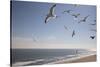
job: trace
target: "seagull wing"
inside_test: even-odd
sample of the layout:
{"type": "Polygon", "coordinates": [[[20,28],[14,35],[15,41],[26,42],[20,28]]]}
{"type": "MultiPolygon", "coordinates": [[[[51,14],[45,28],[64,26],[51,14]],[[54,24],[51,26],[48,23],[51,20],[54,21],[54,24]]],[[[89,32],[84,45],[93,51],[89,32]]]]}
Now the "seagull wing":
{"type": "Polygon", "coordinates": [[[64,27],[67,31],[69,29],[64,25],[64,27]]]}
{"type": "Polygon", "coordinates": [[[81,14],[79,13],[76,15],[79,16],[81,14]]]}
{"type": "Polygon", "coordinates": [[[89,16],[89,15],[85,17],[84,18],[85,21],[89,16]]]}
{"type": "Polygon", "coordinates": [[[93,39],[93,37],[91,36],[89,37],[93,39]]]}
{"type": "Polygon", "coordinates": [[[78,22],[79,23],[83,22],[83,21],[83,19],[78,22]]]}
{"type": "Polygon", "coordinates": [[[32,33],[32,38],[34,42],[37,42],[38,41],[36,36],[33,34],[32,33]]]}
{"type": "Polygon", "coordinates": [[[73,10],[66,10],[61,13],[64,13],[66,12],[69,13],[73,10]]]}
{"type": "Polygon", "coordinates": [[[49,16],[48,14],[47,17],[45,19],[45,23],[47,23],[51,18],[50,14],[49,16]]]}
{"type": "Polygon", "coordinates": [[[80,15],[79,13],[77,14],[72,14],[72,16],[77,17],[80,15]]]}
{"type": "Polygon", "coordinates": [[[75,34],[75,31],[73,29],[72,38],[75,34]]]}
{"type": "Polygon", "coordinates": [[[53,15],[54,13],[54,7],[56,7],[56,4],[54,4],[50,9],[50,14],[53,15]]]}
{"type": "Polygon", "coordinates": [[[93,21],[96,22],[96,19],[93,21]]]}
{"type": "Polygon", "coordinates": [[[74,14],[72,14],[72,16],[77,16],[74,14]]]}
{"type": "Polygon", "coordinates": [[[87,21],[86,20],[89,16],[89,15],[81,19],[78,23],[83,22],[87,21]]]}
{"type": "Polygon", "coordinates": [[[94,39],[96,37],[94,36],[90,36],[90,38],[94,39]]]}
{"type": "Polygon", "coordinates": [[[62,12],[63,14],[67,12],[67,10],[66,10],[62,12]]]}

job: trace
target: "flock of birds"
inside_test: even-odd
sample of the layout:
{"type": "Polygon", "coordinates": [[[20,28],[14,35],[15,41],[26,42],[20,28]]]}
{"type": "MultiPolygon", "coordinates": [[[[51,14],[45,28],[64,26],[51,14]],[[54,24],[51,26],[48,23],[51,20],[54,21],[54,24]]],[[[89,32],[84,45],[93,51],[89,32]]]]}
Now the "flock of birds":
{"type": "MultiPolygon", "coordinates": [[[[49,12],[46,17],[45,20],[45,24],[46,24],[50,21],[48,20],[55,19],[58,17],[55,13],[55,10],[56,4],[55,4],[51,6],[49,10],[49,12]]],[[[78,23],[86,22],[88,17],[91,15],[88,15],[84,17],[80,20],[79,21],[78,23]]],[[[80,15],[80,13],[76,13],[78,14],[71,14],[73,17],[77,19],[80,15]]],[[[66,13],[70,14],[73,10],[66,10],[62,12],[63,14],[66,13]]],[[[91,35],[90,38],[93,39],[97,36],[95,35],[91,35]]],[[[75,30],[73,30],[72,35],[73,38],[75,35],[75,30]]],[[[95,26],[96,24],[96,19],[94,21],[95,23],[89,25],[95,26]]],[[[67,30],[68,29],[67,26],[64,25],[64,28],[67,30]]],[[[96,32],[96,29],[92,29],[89,31],[93,31],[96,32]]],[[[76,7],[81,5],[74,5],[76,7]]]]}

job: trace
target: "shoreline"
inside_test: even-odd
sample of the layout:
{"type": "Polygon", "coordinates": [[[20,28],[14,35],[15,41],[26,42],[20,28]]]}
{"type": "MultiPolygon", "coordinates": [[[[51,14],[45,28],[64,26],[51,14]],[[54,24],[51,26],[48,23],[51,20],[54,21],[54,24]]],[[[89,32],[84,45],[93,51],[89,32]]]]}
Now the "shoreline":
{"type": "MultiPolygon", "coordinates": [[[[64,64],[71,63],[75,63],[88,62],[95,62],[96,60],[96,53],[94,51],[93,53],[85,54],[78,54],[73,57],[69,58],[65,57],[67,56],[63,57],[58,57],[59,60],[53,62],[41,64],[41,65],[45,65],[56,64],[64,64]]],[[[34,63],[44,61],[46,59],[39,59],[35,61],[31,61],[19,62],[12,64],[12,67],[17,66],[24,66],[25,65],[26,66],[33,63],[34,66],[34,63]]]]}
{"type": "MultiPolygon", "coordinates": [[[[55,64],[64,64],[71,63],[75,63],[88,62],[95,62],[96,60],[96,54],[92,54],[88,55],[80,55],[76,57],[71,58],[67,59],[69,58],[65,59],[64,59],[54,62],[43,64],[41,65],[45,65],[48,64],[46,65],[55,64]]],[[[34,61],[31,61],[27,62],[19,62],[12,65],[13,67],[16,66],[21,66],[26,65],[32,63],[34,63],[34,61]]],[[[39,60],[37,61],[41,61],[43,60],[39,60]]]]}
{"type": "Polygon", "coordinates": [[[96,54],[91,54],[89,55],[82,55],[72,58],[67,59],[63,59],[60,61],[49,63],[47,64],[61,64],[70,63],[74,63],[87,62],[95,62],[96,60],[96,54]]]}
{"type": "MultiPolygon", "coordinates": [[[[75,60],[68,62],[67,63],[75,63],[88,62],[95,62],[96,60],[96,55],[90,55],[92,56],[85,57],[75,60]]],[[[63,62],[65,63],[67,62],[63,62]]]]}
{"type": "Polygon", "coordinates": [[[56,63],[56,64],[60,64],[71,63],[75,63],[88,62],[95,62],[96,60],[96,54],[94,55],[86,56],[74,59],[70,60],[66,60],[61,62],[56,63]]]}

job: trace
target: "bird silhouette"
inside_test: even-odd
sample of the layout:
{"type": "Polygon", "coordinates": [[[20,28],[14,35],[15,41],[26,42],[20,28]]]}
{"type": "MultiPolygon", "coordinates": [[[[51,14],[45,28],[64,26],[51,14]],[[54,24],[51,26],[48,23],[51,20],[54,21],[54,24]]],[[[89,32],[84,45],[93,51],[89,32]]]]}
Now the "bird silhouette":
{"type": "Polygon", "coordinates": [[[67,31],[69,29],[64,25],[64,27],[67,31]]]}
{"type": "Polygon", "coordinates": [[[96,16],[94,21],[95,23],[96,21],[96,16]]]}
{"type": "Polygon", "coordinates": [[[32,39],[34,40],[32,41],[37,42],[37,39],[35,38],[32,39]]]}
{"type": "Polygon", "coordinates": [[[69,13],[73,10],[67,10],[63,11],[63,15],[65,13],[69,13]]]}
{"type": "Polygon", "coordinates": [[[76,19],[79,15],[80,17],[80,13],[76,14],[72,14],[72,17],[73,15],[76,19]]]}
{"type": "Polygon", "coordinates": [[[96,37],[94,36],[90,36],[91,39],[94,39],[96,37]]]}
{"type": "Polygon", "coordinates": [[[50,9],[48,14],[47,15],[45,19],[45,23],[46,23],[51,19],[57,18],[57,17],[54,13],[55,9],[54,11],[54,7],[56,7],[56,4],[54,4],[50,9]]]}
{"type": "Polygon", "coordinates": [[[93,21],[96,22],[96,19],[93,21]]]}
{"type": "Polygon", "coordinates": [[[75,31],[73,29],[72,36],[72,38],[75,34],[75,31]]]}
{"type": "Polygon", "coordinates": [[[77,23],[85,22],[86,22],[86,21],[89,16],[90,15],[86,16],[77,23]]]}
{"type": "Polygon", "coordinates": [[[38,42],[38,39],[36,35],[32,34],[33,43],[34,42],[38,42]]]}

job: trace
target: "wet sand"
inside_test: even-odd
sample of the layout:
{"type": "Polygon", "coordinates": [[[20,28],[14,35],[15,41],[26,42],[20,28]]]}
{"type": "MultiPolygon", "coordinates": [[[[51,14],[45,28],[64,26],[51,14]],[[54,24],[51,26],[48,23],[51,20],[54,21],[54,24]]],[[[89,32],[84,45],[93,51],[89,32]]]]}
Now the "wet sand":
{"type": "Polygon", "coordinates": [[[60,64],[63,63],[61,64],[66,63],[73,63],[86,62],[95,62],[96,60],[96,55],[92,55],[91,56],[83,57],[75,60],[69,61],[65,61],[60,63],[60,64]]]}

